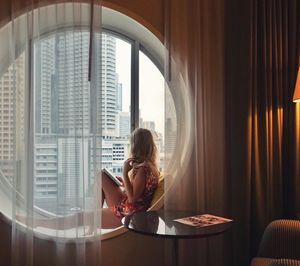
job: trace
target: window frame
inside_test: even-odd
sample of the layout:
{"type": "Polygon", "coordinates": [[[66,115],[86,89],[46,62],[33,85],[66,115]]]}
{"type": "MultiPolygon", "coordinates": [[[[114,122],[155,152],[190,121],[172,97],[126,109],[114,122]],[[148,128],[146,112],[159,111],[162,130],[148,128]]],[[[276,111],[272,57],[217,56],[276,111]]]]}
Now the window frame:
{"type": "Polygon", "coordinates": [[[164,74],[163,65],[159,63],[159,60],[155,58],[155,56],[151,54],[151,52],[145,48],[139,40],[130,35],[124,33],[112,27],[106,26],[102,27],[102,31],[118,38],[131,44],[131,87],[130,91],[131,93],[130,98],[131,96],[130,105],[130,125],[131,133],[135,128],[139,127],[139,75],[139,51],[143,52],[152,62],[158,69],[163,76],[164,74]]]}
{"type": "MultiPolygon", "coordinates": [[[[134,34],[128,34],[128,32],[123,31],[107,24],[102,24],[101,32],[106,32],[130,43],[131,45],[131,97],[130,104],[131,108],[130,113],[130,123],[131,131],[139,126],[139,55],[139,51],[142,51],[154,64],[163,75],[163,62],[147,49],[144,42],[134,36],[134,34]]],[[[29,59],[30,54],[33,54],[35,36],[34,36],[29,41],[27,46],[22,41],[16,53],[19,55],[25,50],[25,64],[29,66],[28,70],[30,76],[33,77],[34,62],[34,58],[29,59]]],[[[0,195],[11,197],[11,193],[16,193],[21,206],[23,202],[22,196],[7,180],[3,180],[0,177],[0,183],[3,184],[0,195]]],[[[42,38],[59,31],[65,31],[69,28],[70,30],[83,29],[89,31],[91,30],[85,25],[81,26],[75,26],[51,29],[42,33],[38,38],[42,38]]],[[[127,231],[119,227],[114,229],[111,231],[102,235],[102,239],[105,239],[113,237],[127,231]]],[[[53,217],[53,214],[34,205],[34,212],[43,217],[53,217]]],[[[39,232],[35,232],[43,238],[48,238],[48,234],[44,234],[39,232]]],[[[12,63],[6,60],[5,61],[1,68],[6,69],[5,63],[12,63]]],[[[33,173],[33,161],[29,170],[29,171],[33,173]]],[[[29,137],[28,140],[32,142],[34,141],[34,137],[29,137]]],[[[28,86],[31,86],[30,82],[33,82],[33,78],[30,78],[28,86]]],[[[152,33],[149,30],[145,28],[146,34],[152,33]]],[[[34,154],[33,148],[31,148],[30,153],[34,154]]],[[[153,35],[157,39],[155,42],[159,41],[162,46],[164,45],[153,35]]],[[[111,11],[120,13],[118,11],[111,9],[111,11]]],[[[30,112],[30,115],[34,115],[34,112],[30,112]]],[[[140,27],[142,25],[136,22],[140,27]]],[[[162,52],[157,52],[157,54],[161,54],[162,52]]],[[[30,134],[28,135],[32,136],[35,134],[30,134]]],[[[127,16],[121,13],[122,16],[127,16]]],[[[51,235],[51,238],[56,237],[51,235]]],[[[103,7],[102,8],[108,9],[109,8],[103,7]]],[[[26,102],[29,99],[25,99],[26,102]]],[[[152,49],[154,52],[155,48],[152,49]]],[[[129,16],[128,18],[132,20],[129,16]]],[[[33,130],[31,126],[31,131],[33,130]]]]}

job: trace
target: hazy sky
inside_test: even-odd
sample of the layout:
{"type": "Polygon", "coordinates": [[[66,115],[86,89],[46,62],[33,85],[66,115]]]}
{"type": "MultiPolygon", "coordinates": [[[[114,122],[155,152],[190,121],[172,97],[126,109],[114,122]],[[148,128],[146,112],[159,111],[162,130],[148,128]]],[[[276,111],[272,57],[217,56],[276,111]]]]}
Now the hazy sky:
{"type": "MultiPolygon", "coordinates": [[[[140,93],[140,108],[142,120],[150,121],[154,121],[156,126],[156,130],[164,135],[164,80],[162,75],[158,69],[147,56],[140,52],[139,60],[140,59],[139,65],[140,81],[139,85],[140,93]]],[[[119,76],[119,81],[123,86],[123,111],[129,111],[130,99],[130,74],[131,48],[129,44],[122,40],[117,39],[116,48],[116,70],[119,76]]]]}

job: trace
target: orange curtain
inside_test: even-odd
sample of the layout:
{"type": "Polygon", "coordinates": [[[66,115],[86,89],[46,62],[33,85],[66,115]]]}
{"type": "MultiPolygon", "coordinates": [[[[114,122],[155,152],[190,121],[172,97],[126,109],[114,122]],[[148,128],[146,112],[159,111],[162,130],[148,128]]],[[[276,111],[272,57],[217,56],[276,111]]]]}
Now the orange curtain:
{"type": "Polygon", "coordinates": [[[292,101],[293,94],[300,57],[300,1],[265,1],[252,1],[251,28],[251,85],[251,96],[249,104],[249,117],[250,121],[248,133],[249,153],[249,175],[251,187],[251,209],[253,220],[251,227],[253,238],[252,252],[255,253],[262,231],[270,221],[280,217],[293,218],[299,217],[299,190],[300,172],[296,167],[299,162],[299,115],[296,106],[292,101]]]}
{"type": "MultiPolygon", "coordinates": [[[[188,159],[177,183],[166,197],[165,209],[186,209],[226,216],[233,218],[235,222],[231,232],[215,239],[185,241],[185,245],[180,245],[180,265],[245,265],[249,264],[250,258],[256,254],[261,235],[265,227],[271,220],[282,217],[299,218],[299,184],[300,178],[299,165],[299,107],[292,103],[293,89],[299,64],[300,6],[298,0],[280,1],[239,1],[235,0],[221,1],[175,1],[165,1],[165,43],[168,50],[166,76],[173,87],[181,87],[189,93],[192,108],[190,129],[192,133],[191,155],[188,159]],[[177,80],[182,74],[183,83],[177,80]]],[[[184,124],[180,115],[177,119],[179,132],[184,124]]]]}
{"type": "Polygon", "coordinates": [[[269,222],[278,218],[299,218],[299,183],[300,177],[299,166],[299,107],[292,102],[294,88],[299,61],[300,52],[299,48],[300,32],[299,22],[300,18],[300,6],[299,1],[290,0],[286,1],[249,1],[248,6],[244,6],[233,0],[227,9],[226,18],[226,90],[227,94],[226,107],[227,113],[226,130],[229,140],[226,144],[229,187],[229,202],[232,216],[236,221],[232,234],[233,260],[233,265],[247,265],[251,257],[256,255],[259,243],[264,229],[269,222]]]}

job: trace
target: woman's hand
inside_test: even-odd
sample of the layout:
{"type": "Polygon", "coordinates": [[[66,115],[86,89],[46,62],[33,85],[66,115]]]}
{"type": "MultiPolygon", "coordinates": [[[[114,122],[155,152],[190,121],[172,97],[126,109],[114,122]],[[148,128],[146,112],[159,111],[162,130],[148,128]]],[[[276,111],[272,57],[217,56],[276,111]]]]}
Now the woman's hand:
{"type": "Polygon", "coordinates": [[[123,167],[123,177],[127,176],[129,171],[133,168],[133,164],[134,160],[133,158],[129,158],[124,162],[123,167]]]}
{"type": "Polygon", "coordinates": [[[116,176],[116,177],[122,184],[123,187],[124,185],[124,181],[122,177],[116,176]]]}
{"type": "MultiPolygon", "coordinates": [[[[143,192],[145,188],[146,184],[146,177],[147,179],[146,173],[144,167],[140,167],[136,169],[136,171],[134,179],[131,181],[129,180],[128,175],[124,175],[124,182],[125,192],[127,195],[128,199],[128,203],[134,203],[139,199],[143,192]]],[[[130,163],[128,163],[128,170],[130,167],[130,169],[134,166],[130,166],[130,163]]]]}

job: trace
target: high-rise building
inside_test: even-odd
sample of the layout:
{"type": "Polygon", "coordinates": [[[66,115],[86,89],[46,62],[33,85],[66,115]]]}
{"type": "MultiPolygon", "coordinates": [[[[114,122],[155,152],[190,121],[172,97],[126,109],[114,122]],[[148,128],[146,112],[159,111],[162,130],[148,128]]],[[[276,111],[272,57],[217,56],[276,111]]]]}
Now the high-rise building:
{"type": "Polygon", "coordinates": [[[35,205],[41,208],[54,213],[58,213],[57,199],[58,193],[58,150],[57,140],[55,137],[51,137],[44,135],[36,136],[35,153],[35,205]]]}
{"type": "Polygon", "coordinates": [[[58,110],[58,114],[51,119],[58,124],[58,133],[67,134],[77,134],[78,131],[87,135],[90,131],[90,88],[88,80],[89,36],[89,32],[73,31],[66,31],[68,32],[56,33],[55,36],[55,68],[54,83],[52,87],[54,89],[52,97],[52,110],[58,110]]]}
{"type": "MultiPolygon", "coordinates": [[[[35,56],[36,76],[35,80],[36,92],[36,133],[67,134],[79,130],[83,130],[88,133],[91,127],[90,124],[90,88],[88,80],[88,69],[89,33],[80,31],[76,32],[71,31],[56,33],[43,39],[35,45],[35,56]]],[[[117,110],[122,109],[122,84],[118,83],[115,58],[116,42],[115,37],[106,34],[102,34],[102,58],[101,79],[102,83],[101,92],[101,115],[102,135],[107,136],[116,136],[118,132],[116,130],[116,120],[117,110]]],[[[100,34],[96,34],[97,39],[100,40],[100,34]]]]}
{"type": "Polygon", "coordinates": [[[79,202],[75,206],[82,204],[81,200],[82,200],[88,185],[89,167],[89,140],[87,139],[64,138],[60,138],[57,143],[58,149],[58,181],[59,185],[58,187],[59,201],[64,204],[71,204],[77,201],[79,202]]]}
{"type": "Polygon", "coordinates": [[[122,95],[123,97],[122,93],[123,91],[122,84],[118,82],[117,81],[116,87],[117,85],[116,90],[116,107],[117,111],[122,111],[122,95]]]}
{"type": "Polygon", "coordinates": [[[90,123],[90,94],[88,78],[88,64],[89,36],[89,32],[76,32],[68,31],[66,32],[59,32],[46,37],[35,44],[35,69],[36,73],[35,78],[36,108],[36,133],[49,134],[73,134],[77,131],[82,132],[89,133],[90,123]]]}
{"type": "Polygon", "coordinates": [[[54,128],[56,124],[52,122],[58,119],[53,119],[53,113],[57,112],[57,108],[54,108],[53,103],[54,89],[55,81],[54,83],[55,71],[55,43],[56,39],[52,36],[48,36],[41,41],[36,43],[34,48],[35,54],[35,96],[36,100],[35,105],[35,129],[37,133],[49,134],[53,132],[58,132],[54,128]]]}
{"type": "Polygon", "coordinates": [[[24,96],[25,88],[25,57],[22,53],[15,61],[1,76],[0,83],[0,160],[0,164],[1,174],[10,180],[11,182],[14,174],[13,164],[14,160],[19,161],[23,155],[24,149],[22,143],[24,143],[24,114],[25,94],[24,96]]]}
{"type": "Polygon", "coordinates": [[[153,121],[143,121],[142,123],[142,127],[147,129],[151,131],[155,131],[155,122],[153,121]]]}
{"type": "MultiPolygon", "coordinates": [[[[1,173],[11,180],[16,172],[14,164],[15,160],[24,161],[23,165],[17,163],[17,172],[24,173],[25,165],[34,171],[34,200],[36,205],[48,211],[60,214],[67,214],[72,208],[83,207],[83,197],[87,191],[92,191],[95,174],[99,163],[121,176],[123,163],[129,154],[130,113],[122,111],[122,85],[118,81],[118,76],[116,72],[116,38],[107,34],[96,34],[96,40],[101,41],[101,58],[96,63],[96,68],[102,71],[97,77],[96,86],[91,87],[88,81],[89,61],[89,32],[67,31],[49,35],[37,41],[34,45],[33,85],[34,113],[34,134],[23,135],[28,124],[24,124],[26,114],[31,114],[25,104],[25,52],[2,76],[0,82],[0,153],[1,173]],[[27,164],[24,144],[34,136],[34,159],[33,164],[27,164]],[[96,117],[98,118],[97,131],[101,136],[95,143],[92,138],[95,128],[92,124],[92,119],[95,114],[91,108],[96,98],[96,117]]],[[[155,124],[151,121],[145,121],[140,117],[140,125],[151,130],[155,133],[155,124]]],[[[156,144],[161,152],[163,146],[161,135],[154,134],[156,144]]]]}
{"type": "MultiPolygon", "coordinates": [[[[36,101],[36,151],[37,156],[36,160],[35,193],[36,201],[45,209],[48,202],[55,198],[65,200],[60,203],[68,208],[81,206],[78,200],[89,187],[91,183],[93,162],[92,157],[93,148],[91,138],[92,129],[91,124],[92,115],[91,104],[93,98],[88,80],[89,60],[89,32],[70,31],[68,32],[59,32],[45,38],[36,43],[35,47],[36,69],[35,81],[36,101]],[[41,162],[44,158],[39,154],[49,153],[51,149],[51,159],[41,162]],[[56,181],[53,175],[56,170],[56,181]]],[[[97,79],[99,91],[97,98],[98,116],[98,130],[102,130],[101,135],[108,139],[118,136],[116,121],[117,110],[122,107],[122,86],[118,82],[116,71],[116,38],[106,34],[102,34],[101,43],[101,60],[96,60],[101,73],[97,79]]],[[[100,34],[96,34],[96,40],[100,41],[100,34]]],[[[102,154],[101,160],[105,160],[106,155],[102,154]]]]}
{"type": "Polygon", "coordinates": [[[117,104],[119,101],[116,96],[121,94],[116,92],[119,90],[118,85],[116,71],[116,38],[106,34],[102,34],[102,58],[101,56],[102,63],[102,67],[101,71],[102,75],[101,77],[102,81],[102,117],[101,121],[102,127],[102,136],[117,136],[116,123],[117,108],[117,104]]]}
{"type": "Polygon", "coordinates": [[[119,137],[124,138],[128,138],[130,134],[130,113],[128,112],[119,112],[118,115],[117,126],[119,130],[119,137]]]}
{"type": "Polygon", "coordinates": [[[111,171],[117,175],[123,176],[122,175],[122,167],[125,159],[128,158],[129,154],[129,145],[128,138],[112,138],[110,139],[104,139],[102,143],[102,167],[110,169],[111,171]]]}

